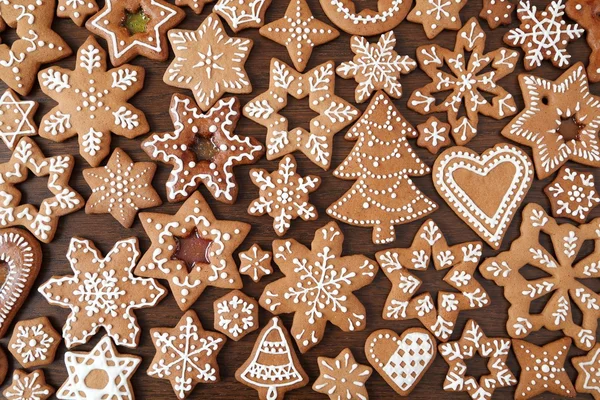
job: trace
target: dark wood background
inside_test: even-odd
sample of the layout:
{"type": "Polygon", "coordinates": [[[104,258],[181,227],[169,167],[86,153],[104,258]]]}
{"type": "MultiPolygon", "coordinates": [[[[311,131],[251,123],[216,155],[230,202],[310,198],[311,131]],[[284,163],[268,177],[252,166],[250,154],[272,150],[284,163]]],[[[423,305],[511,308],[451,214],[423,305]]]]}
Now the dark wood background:
{"type": "MultiPolygon", "coordinates": [[[[44,261],[34,289],[14,321],[49,315],[55,328],[60,329],[70,311],[49,305],[35,289],[52,276],[72,274],[65,256],[71,236],[78,236],[93,240],[102,252],[108,251],[116,240],[133,236],[139,237],[142,251],[148,249],[149,241],[138,219],[130,229],[125,229],[109,215],[88,215],[82,210],[61,219],[56,237],[51,244],[43,245],[44,261]]],[[[366,363],[363,347],[367,336],[376,329],[387,328],[400,332],[407,328],[420,325],[418,321],[385,321],[380,317],[391,284],[380,271],[372,284],[356,293],[367,308],[367,325],[363,332],[346,333],[329,323],[322,343],[299,357],[310,378],[309,386],[288,393],[289,399],[326,398],[312,391],[311,386],[318,375],[316,358],[320,356],[335,357],[344,347],[349,347],[359,362],[366,363]]],[[[182,314],[170,293],[157,307],[135,312],[143,330],[139,345],[136,349],[120,348],[121,352],[141,355],[143,360],[132,381],[137,399],[176,398],[168,381],[150,378],[145,372],[155,354],[148,330],[153,327],[176,325],[182,314]]],[[[219,384],[199,384],[188,398],[256,399],[256,391],[235,381],[234,373],[250,354],[259,331],[255,331],[238,342],[228,341],[218,358],[221,371],[219,384]]],[[[171,94],[179,92],[190,95],[190,91],[167,86],[161,79],[169,62],[157,62],[138,57],[131,62],[147,69],[144,89],[130,101],[146,113],[152,132],[172,130],[168,109],[171,94]]],[[[270,216],[252,217],[245,213],[250,201],[257,197],[258,189],[249,181],[247,165],[236,170],[240,188],[237,203],[229,206],[215,201],[204,188],[200,189],[218,218],[244,221],[252,224],[252,230],[239,250],[245,250],[255,242],[268,249],[275,236],[270,216]]],[[[301,174],[316,174],[323,178],[321,188],[310,197],[318,208],[320,219],[312,222],[294,221],[287,235],[309,246],[315,230],[330,220],[324,210],[354,183],[332,177],[332,169],[325,172],[296,152],[301,174]]],[[[245,66],[255,89],[251,94],[240,96],[242,105],[268,88],[270,59],[275,56],[290,64],[286,49],[259,35],[255,28],[236,35],[254,39],[254,47],[245,66]]],[[[508,306],[501,289],[477,275],[493,301],[487,309],[461,313],[452,339],[458,338],[468,318],[473,318],[481,324],[488,336],[507,336],[505,328],[508,306]]],[[[431,217],[440,225],[450,245],[479,238],[451,211],[433,188],[430,176],[415,179],[417,185],[441,206],[431,217]]],[[[467,394],[444,392],[442,386],[448,366],[439,355],[410,398],[429,399],[440,396],[447,398],[468,398],[467,394]]],[[[80,172],[89,165],[78,155],[77,138],[58,144],[37,137],[36,141],[48,155],[75,154],[77,162],[70,182],[86,199],[91,193],[80,172]]],[[[315,49],[306,70],[331,59],[338,63],[352,59],[350,35],[342,33],[339,38],[315,49]]],[[[345,234],[344,254],[362,253],[372,258],[375,252],[386,248],[371,244],[371,230],[340,224],[345,234]]],[[[430,42],[425,36],[421,25],[404,21],[395,29],[398,52],[415,58],[416,47],[430,42]]],[[[510,118],[498,121],[481,116],[478,135],[467,146],[479,152],[506,140],[499,133],[510,118]]],[[[407,109],[406,104],[411,92],[430,81],[419,69],[401,79],[405,95],[394,102],[405,117],[415,126],[428,118],[407,109]]],[[[213,329],[213,301],[227,293],[224,289],[208,288],[193,306],[206,329],[213,329]]],[[[54,27],[71,46],[74,54],[90,33],[67,20],[54,19],[54,27]]],[[[306,100],[291,99],[288,107],[281,112],[290,119],[290,126],[307,126],[314,113],[308,109],[306,100]]],[[[23,200],[37,205],[48,193],[45,179],[34,177],[21,185],[23,200]]],[[[57,389],[68,377],[63,362],[65,348],[62,343],[55,362],[43,368],[50,384],[57,389]]],[[[366,384],[371,398],[379,399],[398,397],[376,372],[366,384]]],[[[112,147],[123,147],[136,162],[149,160],[139,147],[143,137],[130,141],[113,135],[112,147]]],[[[553,180],[553,176],[542,181],[536,179],[524,203],[537,202],[549,211],[549,203],[542,189],[553,180]]],[[[431,269],[418,275],[425,281],[420,291],[449,289],[442,279],[444,274],[431,269]]],[[[397,239],[390,247],[407,247],[423,220],[397,227],[397,239]]],[[[520,59],[516,71],[500,82],[516,99],[519,108],[524,107],[516,76],[524,71],[520,59]]],[[[338,166],[353,146],[343,139],[345,129],[335,137],[332,167],[338,166]]],[[[258,299],[266,284],[280,278],[278,271],[256,284],[244,276],[244,292],[258,299]]],[[[36,87],[26,98],[41,102],[36,117],[37,122],[56,104],[36,87]]],[[[242,117],[237,128],[238,134],[255,136],[264,142],[266,129],[242,117]]],[[[479,21],[487,33],[487,50],[503,47],[502,38],[509,26],[490,31],[485,21],[479,21]]],[[[178,28],[196,29],[213,8],[213,3],[207,5],[201,15],[195,15],[186,7],[187,17],[178,28]]],[[[353,103],[356,82],[337,77],[335,93],[353,103]]],[[[583,37],[568,46],[574,61],[587,61],[590,51],[583,37]]],[[[287,0],[274,0],[266,15],[268,23],[282,17],[288,4],[287,0]]],[[[165,185],[170,169],[160,164],[153,183],[165,201],[165,185]]],[[[526,339],[539,345],[561,337],[561,333],[542,330],[531,335],[526,339]]],[[[532,73],[554,80],[563,73],[546,61],[532,73]]],[[[517,236],[521,217],[516,215],[500,249],[505,251],[517,236]]],[[[470,0],[461,13],[463,23],[481,11],[481,0],[470,0]]],[[[453,49],[456,32],[444,31],[433,41],[453,49]]],[[[476,358],[469,366],[469,373],[477,377],[487,373],[485,361],[476,358]]],[[[307,0],[317,19],[328,22],[317,0],[307,0]]],[[[102,329],[90,342],[74,349],[78,351],[89,351],[104,333],[102,329]]],[[[181,204],[165,204],[151,211],[175,213],[181,204]]],[[[417,152],[431,166],[435,157],[412,142],[417,152]]],[[[508,398],[514,395],[514,387],[496,390],[496,398],[508,398]]],[[[279,162],[263,159],[256,165],[273,171],[279,162]]],[[[76,59],[73,55],[57,63],[72,70],[76,59]]],[[[376,7],[376,0],[357,0],[358,8],[376,7]]],[[[507,364],[517,377],[520,371],[512,353],[507,364]]],[[[10,154],[5,146],[0,145],[0,162],[8,161],[10,154]]],[[[267,311],[260,309],[260,322],[263,327],[271,316],[267,311]]],[[[569,362],[566,367],[573,381],[577,374],[569,362]]],[[[490,257],[496,253],[484,244],[484,257],[490,257]]],[[[0,342],[5,350],[13,328],[0,342]]],[[[290,328],[292,314],[282,316],[286,326],[290,328]]],[[[591,91],[600,96],[600,84],[594,84],[591,91]]],[[[573,347],[569,355],[576,356],[584,353],[573,347]]],[[[4,32],[1,39],[10,39],[14,32],[4,32]]],[[[600,292],[600,282],[595,280],[592,289],[600,292]]],[[[533,311],[539,312],[543,305],[536,302],[533,311]]],[[[545,6],[550,1],[533,1],[539,6],[545,6]]],[[[11,359],[9,371],[19,366],[11,359]]],[[[600,206],[591,216],[600,217],[600,206]]],[[[549,399],[558,397],[545,394],[539,398],[549,399]]],[[[357,106],[364,111],[367,102],[357,106]]],[[[515,17],[510,27],[518,26],[515,17]]],[[[578,165],[577,170],[592,170],[578,165]]],[[[594,171],[596,178],[600,180],[600,172],[594,171]]],[[[582,393],[579,398],[592,398],[582,393]]],[[[8,385],[8,378],[0,392],[8,385]]]]}

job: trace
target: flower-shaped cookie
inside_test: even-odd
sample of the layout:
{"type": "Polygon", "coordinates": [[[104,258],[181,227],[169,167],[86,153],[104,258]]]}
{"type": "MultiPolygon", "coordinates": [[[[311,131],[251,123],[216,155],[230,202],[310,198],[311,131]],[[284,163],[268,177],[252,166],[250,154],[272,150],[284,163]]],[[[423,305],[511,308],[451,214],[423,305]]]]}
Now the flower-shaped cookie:
{"type": "Polygon", "coordinates": [[[36,370],[28,374],[24,371],[16,370],[13,375],[11,384],[4,390],[3,395],[6,400],[45,400],[50,398],[54,392],[54,388],[46,383],[44,372],[41,370],[36,370]]]}
{"type": "Polygon", "coordinates": [[[268,251],[263,251],[258,244],[253,244],[251,248],[246,251],[239,253],[240,265],[239,270],[240,274],[250,276],[254,282],[259,282],[262,277],[273,273],[273,269],[271,264],[272,258],[272,252],[268,251]]]}
{"type": "Polygon", "coordinates": [[[20,321],[15,325],[11,339],[8,348],[16,360],[25,368],[36,367],[51,364],[54,360],[56,352],[62,338],[60,334],[54,329],[50,321],[45,317],[41,317],[30,320],[20,321]]]}
{"type": "Polygon", "coordinates": [[[579,172],[570,168],[563,167],[559,172],[553,182],[547,186],[544,191],[549,199],[552,209],[553,216],[558,217],[565,217],[580,223],[584,223],[591,212],[600,202],[600,198],[595,187],[595,182],[593,174],[579,172]]]}

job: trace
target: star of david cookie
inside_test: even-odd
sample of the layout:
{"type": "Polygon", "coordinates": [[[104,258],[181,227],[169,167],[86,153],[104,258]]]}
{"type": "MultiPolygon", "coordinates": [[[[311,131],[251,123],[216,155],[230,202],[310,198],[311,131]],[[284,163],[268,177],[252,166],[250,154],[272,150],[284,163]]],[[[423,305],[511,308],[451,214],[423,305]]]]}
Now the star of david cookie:
{"type": "Polygon", "coordinates": [[[36,135],[38,131],[37,126],[33,118],[38,107],[38,103],[30,100],[28,101],[21,100],[13,90],[7,89],[0,98],[0,138],[10,150],[14,150],[16,144],[21,137],[36,135]]]}

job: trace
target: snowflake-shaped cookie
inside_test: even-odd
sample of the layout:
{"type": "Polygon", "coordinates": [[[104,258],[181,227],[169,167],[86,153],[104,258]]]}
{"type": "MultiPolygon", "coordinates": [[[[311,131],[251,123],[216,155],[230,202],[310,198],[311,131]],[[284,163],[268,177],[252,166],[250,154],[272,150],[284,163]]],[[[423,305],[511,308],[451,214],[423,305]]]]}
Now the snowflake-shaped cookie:
{"type": "Polygon", "coordinates": [[[236,33],[244,29],[261,27],[265,22],[265,14],[272,0],[219,0],[212,10],[226,21],[232,30],[236,33]]]}
{"type": "Polygon", "coordinates": [[[482,255],[482,246],[480,242],[467,242],[451,246],[447,244],[442,232],[433,220],[427,220],[416,233],[411,247],[384,250],[375,254],[381,268],[393,285],[383,310],[383,318],[387,320],[404,320],[416,318],[441,341],[448,340],[453,331],[460,311],[478,309],[489,306],[490,300],[485,290],[473,276],[482,255]],[[426,271],[432,262],[436,270],[449,270],[443,281],[458,291],[439,291],[435,296],[428,292],[417,294],[423,282],[410,271],[426,271]]]}
{"type": "Polygon", "coordinates": [[[473,400],[491,399],[495,390],[502,387],[513,386],[518,382],[506,364],[511,346],[511,340],[507,338],[488,338],[484,333],[477,322],[473,320],[468,320],[460,339],[456,341],[439,344],[439,352],[447,363],[449,367],[443,387],[445,391],[456,392],[467,392],[473,400]],[[487,366],[489,374],[480,376],[479,380],[472,376],[468,375],[467,361],[476,355],[488,359],[487,366]]]}
{"type": "Polygon", "coordinates": [[[243,112],[246,117],[267,128],[266,146],[267,150],[267,159],[272,160],[298,150],[304,153],[311,161],[325,170],[330,166],[332,155],[333,136],[342,129],[359,117],[359,111],[349,103],[334,94],[335,82],[334,63],[330,61],[322,64],[306,73],[302,74],[276,58],[272,58],[270,68],[270,82],[268,90],[250,101],[244,108],[243,112]],[[309,131],[302,128],[289,129],[287,118],[279,113],[287,104],[287,95],[300,99],[308,97],[308,106],[319,115],[311,119],[309,131]]]}
{"type": "Polygon", "coordinates": [[[316,392],[328,395],[331,400],[351,399],[368,400],[368,393],[365,384],[371,375],[372,371],[371,367],[357,363],[350,349],[347,348],[341,351],[338,356],[334,358],[318,357],[318,363],[320,374],[312,387],[316,392]]]}
{"type": "Polygon", "coordinates": [[[364,306],[352,292],[370,284],[378,271],[377,263],[362,255],[341,256],[344,237],[336,222],[331,222],[317,230],[310,249],[293,239],[287,240],[277,240],[273,242],[274,258],[276,263],[285,277],[267,285],[259,301],[262,307],[276,315],[283,313],[295,313],[291,332],[301,352],[306,352],[322,340],[328,320],[346,332],[363,330],[366,325],[366,315],[364,306]]]}
{"type": "Polygon", "coordinates": [[[156,353],[146,373],[151,377],[169,380],[178,399],[185,399],[198,383],[215,383],[219,381],[219,368],[217,362],[217,356],[225,343],[226,337],[220,333],[204,330],[196,313],[191,310],[183,315],[177,325],[172,328],[155,328],[150,330],[151,338],[156,349],[156,353]]]}
{"type": "Polygon", "coordinates": [[[570,168],[562,168],[557,175],[553,182],[547,186],[544,191],[549,199],[552,209],[553,216],[558,217],[565,217],[580,223],[584,223],[591,211],[600,203],[600,198],[595,188],[595,182],[593,174],[579,172],[570,168]]]}
{"type": "Polygon", "coordinates": [[[512,19],[512,14],[515,8],[514,4],[509,0],[483,0],[483,7],[479,15],[479,18],[486,19],[491,30],[498,28],[501,25],[507,25],[511,23],[512,19]]]}
{"type": "Polygon", "coordinates": [[[416,128],[419,134],[416,144],[420,147],[426,148],[431,154],[437,154],[440,149],[451,145],[450,138],[451,125],[442,122],[436,117],[432,115],[425,123],[417,125],[416,128]]]}
{"type": "Polygon", "coordinates": [[[75,275],[52,278],[39,287],[39,291],[50,304],[72,309],[63,329],[63,337],[68,348],[87,342],[101,327],[105,328],[108,334],[119,346],[136,347],[141,333],[134,311],[136,309],[153,307],[166,295],[166,291],[152,279],[134,277],[132,272],[140,255],[137,238],[130,238],[117,241],[106,257],[102,256],[91,241],[79,238],[72,238],[68,249],[67,258],[75,275]]]}
{"type": "Polygon", "coordinates": [[[239,253],[240,264],[239,269],[240,274],[248,275],[254,282],[259,282],[262,277],[273,273],[273,269],[271,264],[272,258],[272,252],[268,251],[263,251],[258,244],[253,244],[251,248],[246,251],[239,253]]]}
{"type": "Polygon", "coordinates": [[[44,372],[41,370],[36,370],[28,374],[25,371],[17,370],[13,373],[12,379],[12,383],[4,390],[3,395],[6,400],[45,400],[50,398],[54,392],[54,388],[46,383],[44,372]]]}
{"type": "Polygon", "coordinates": [[[480,271],[485,278],[492,280],[498,285],[504,287],[504,297],[511,303],[506,328],[510,336],[516,338],[523,338],[544,327],[552,331],[562,330],[563,334],[573,339],[577,347],[588,351],[596,342],[597,321],[600,316],[600,296],[580,280],[600,277],[600,266],[598,262],[600,250],[600,218],[576,227],[570,224],[559,225],[541,206],[531,203],[524,208],[523,219],[520,230],[521,236],[513,242],[509,250],[487,259],[480,265],[480,271]],[[595,241],[595,251],[575,262],[582,245],[587,240],[595,241]],[[543,272],[545,276],[535,279],[528,279],[519,271],[526,266],[533,267],[543,272]],[[530,309],[532,301],[551,294],[540,313],[535,313],[530,309]],[[546,249],[539,241],[542,234],[549,235],[552,243],[553,252],[546,249]],[[580,324],[573,320],[572,304],[576,306],[583,316],[580,324]]]}
{"type": "Polygon", "coordinates": [[[309,203],[309,195],[320,187],[321,180],[319,176],[310,175],[303,177],[297,173],[297,163],[293,156],[287,155],[280,161],[278,169],[270,173],[263,169],[250,169],[250,179],[259,189],[259,198],[252,201],[248,208],[248,214],[258,216],[269,214],[273,219],[273,227],[277,236],[283,236],[291,226],[291,221],[299,217],[306,221],[317,219],[318,213],[315,206],[309,203]]]}
{"type": "Polygon", "coordinates": [[[467,0],[416,0],[415,6],[408,15],[406,19],[411,22],[417,23],[422,25],[428,39],[432,39],[445,29],[450,30],[457,30],[461,28],[462,24],[460,17],[460,10],[467,4],[467,0]]]}
{"type": "Polygon", "coordinates": [[[57,10],[56,12],[58,17],[63,18],[70,18],[77,26],[83,26],[84,23],[89,16],[95,14],[99,9],[99,8],[95,0],[59,0],[57,10]]]}
{"type": "Polygon", "coordinates": [[[213,305],[214,311],[215,329],[224,334],[234,341],[238,341],[248,334],[259,328],[258,313],[258,305],[257,301],[238,290],[235,290],[216,300],[213,305]]]}
{"type": "Polygon", "coordinates": [[[53,327],[47,317],[40,317],[30,320],[20,321],[15,325],[11,339],[8,345],[9,350],[17,361],[25,368],[36,367],[49,364],[53,362],[61,340],[61,336],[53,327]]]}
{"type": "Polygon", "coordinates": [[[8,88],[0,98],[0,138],[10,150],[14,150],[16,144],[21,137],[36,135],[38,131],[36,124],[33,118],[38,107],[38,103],[32,100],[26,101],[21,100],[15,92],[8,88]]]}
{"type": "Polygon", "coordinates": [[[215,14],[210,14],[195,31],[174,29],[168,32],[168,37],[175,55],[173,60],[165,72],[163,79],[166,84],[174,87],[190,89],[193,93],[199,108],[204,111],[209,110],[213,105],[224,93],[243,94],[252,92],[252,86],[244,66],[253,44],[251,39],[231,37],[228,36],[220,20],[215,14]]]}
{"type": "Polygon", "coordinates": [[[255,163],[264,154],[264,148],[256,138],[236,135],[234,131],[241,115],[239,100],[234,97],[222,99],[205,114],[201,113],[192,98],[183,95],[173,94],[169,111],[175,128],[174,132],[154,133],[142,143],[142,149],[153,159],[173,166],[167,185],[167,194],[169,202],[176,202],[186,199],[202,182],[217,200],[230,204],[234,203],[237,197],[238,186],[233,169],[239,165],[255,163]]]}
{"type": "Polygon", "coordinates": [[[73,71],[60,67],[52,67],[39,72],[40,89],[59,104],[44,116],[40,124],[39,135],[52,141],[61,142],[79,134],[80,154],[92,166],[97,167],[110,150],[110,132],[131,139],[148,132],[149,126],[143,113],[126,101],[143,88],[144,76],[144,68],[137,66],[127,65],[107,71],[106,52],[91,35],[78,50],[76,66],[73,71]]]}
{"type": "Polygon", "coordinates": [[[542,61],[546,59],[550,60],[555,67],[564,68],[569,67],[571,57],[566,48],[569,42],[579,38],[585,31],[576,24],[568,24],[563,20],[565,6],[562,0],[554,0],[549,3],[544,11],[538,11],[536,6],[532,5],[529,0],[521,0],[517,9],[517,15],[520,21],[520,26],[506,33],[503,40],[508,45],[521,47],[525,53],[524,64],[526,70],[531,70],[541,65],[542,61]]]}
{"type": "Polygon", "coordinates": [[[345,79],[354,78],[358,85],[355,91],[355,102],[360,103],[365,101],[377,90],[383,90],[392,97],[400,98],[402,94],[402,86],[399,80],[401,74],[407,74],[415,69],[417,65],[415,61],[408,56],[400,56],[394,49],[396,42],[394,32],[390,31],[380,36],[378,43],[370,43],[366,38],[359,36],[353,36],[351,40],[351,49],[355,55],[352,61],[344,62],[339,65],[336,70],[337,74],[345,79]]]}
{"type": "Polygon", "coordinates": [[[501,79],[513,71],[518,59],[518,52],[504,48],[500,48],[485,54],[486,36],[476,18],[471,18],[458,33],[454,50],[453,52],[436,44],[422,46],[417,49],[417,56],[421,69],[431,78],[432,82],[413,92],[407,104],[408,107],[422,114],[428,114],[436,112],[447,112],[448,121],[452,127],[452,134],[457,144],[463,145],[469,142],[477,133],[479,114],[499,119],[516,114],[517,108],[513,96],[497,83],[501,79]],[[435,93],[451,91],[443,101],[436,105],[435,93]],[[459,116],[460,108],[464,106],[466,116],[459,116]],[[484,94],[493,96],[489,102],[484,94]]]}

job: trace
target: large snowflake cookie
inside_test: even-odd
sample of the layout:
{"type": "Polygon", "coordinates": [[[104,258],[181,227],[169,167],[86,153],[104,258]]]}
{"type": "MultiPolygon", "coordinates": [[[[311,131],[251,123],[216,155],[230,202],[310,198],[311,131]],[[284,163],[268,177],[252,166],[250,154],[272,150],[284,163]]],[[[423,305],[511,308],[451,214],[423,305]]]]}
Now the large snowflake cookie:
{"type": "Polygon", "coordinates": [[[148,132],[149,127],[143,112],[126,102],[143,87],[145,73],[142,67],[126,65],[107,71],[106,52],[91,35],[79,49],[74,71],[59,67],[52,67],[39,72],[39,80],[43,93],[60,103],[44,116],[40,124],[39,135],[53,141],[62,142],[78,134],[81,155],[90,165],[96,167],[110,153],[110,132],[131,139],[148,132]]]}
{"type": "Polygon", "coordinates": [[[356,142],[351,152],[333,173],[337,178],[357,181],[344,195],[329,206],[326,212],[332,217],[352,225],[366,227],[373,227],[372,238],[373,243],[389,243],[395,239],[395,225],[408,223],[421,218],[436,210],[437,205],[416,187],[409,176],[423,176],[430,173],[429,167],[421,161],[408,141],[409,137],[413,138],[417,136],[417,132],[395,107],[391,99],[381,91],[378,91],[362,116],[346,134],[345,139],[356,142]]]}
{"type": "Polygon", "coordinates": [[[88,17],[96,13],[99,9],[96,0],[58,0],[57,16],[61,18],[70,18],[77,26],[82,26],[88,17]]]}
{"type": "Polygon", "coordinates": [[[235,166],[255,163],[264,153],[263,147],[257,139],[238,135],[234,133],[238,121],[241,116],[239,100],[235,96],[219,100],[207,113],[202,113],[192,98],[179,94],[173,94],[169,111],[176,130],[171,132],[157,133],[153,134],[142,143],[142,149],[153,159],[173,166],[167,185],[167,197],[170,202],[177,202],[185,199],[203,183],[213,196],[219,201],[231,204],[237,199],[238,186],[233,170],[235,166]]]}
{"type": "Polygon", "coordinates": [[[577,372],[576,390],[580,393],[588,393],[592,395],[595,400],[600,400],[600,344],[596,344],[586,355],[572,358],[571,361],[577,372]]]}
{"type": "Polygon", "coordinates": [[[109,336],[119,345],[129,347],[136,347],[141,333],[134,310],[154,306],[166,295],[166,291],[152,279],[136,277],[132,273],[140,254],[137,238],[130,238],[117,241],[104,258],[91,241],[79,238],[72,238],[68,249],[67,258],[74,275],[51,278],[38,289],[50,304],[72,309],[63,328],[63,337],[68,348],[87,342],[101,327],[105,328],[109,336]]]}
{"type": "Polygon", "coordinates": [[[183,315],[176,326],[172,328],[161,327],[151,329],[150,333],[156,352],[147,373],[151,377],[169,380],[178,399],[183,399],[187,397],[198,383],[215,383],[219,381],[219,367],[217,363],[217,356],[226,341],[226,337],[220,333],[204,330],[196,313],[190,310],[183,315]]]}
{"type": "Polygon", "coordinates": [[[232,340],[237,341],[259,328],[258,313],[258,305],[257,301],[238,290],[233,290],[226,295],[216,300],[213,305],[215,325],[215,329],[224,334],[232,340]]]}
{"type": "Polygon", "coordinates": [[[546,328],[552,331],[560,330],[567,336],[573,339],[577,347],[588,351],[596,343],[597,321],[600,316],[600,295],[593,291],[582,280],[600,277],[599,253],[600,219],[596,219],[589,223],[577,227],[570,224],[559,225],[541,206],[532,203],[525,207],[523,213],[523,221],[520,228],[521,236],[512,243],[510,249],[485,260],[479,268],[482,275],[504,288],[504,296],[510,304],[506,328],[510,336],[516,338],[523,338],[535,331],[546,328]],[[577,261],[577,257],[585,240],[595,240],[594,251],[577,261]],[[525,266],[539,270],[543,277],[534,278],[525,270],[521,271],[525,266]],[[549,235],[553,251],[547,250],[541,243],[543,235],[549,235]],[[532,308],[532,302],[549,295],[544,301],[540,312],[534,312],[538,307],[532,308]],[[579,322],[574,321],[572,308],[576,306],[583,317],[579,322]]]}
{"type": "Polygon", "coordinates": [[[35,113],[38,107],[38,102],[31,100],[21,100],[17,94],[12,89],[8,89],[0,96],[0,138],[10,150],[13,150],[21,137],[28,136],[37,135],[38,129],[34,119],[35,113]]]}
{"type": "Polygon", "coordinates": [[[578,62],[554,81],[531,75],[523,74],[518,77],[526,108],[501,131],[502,135],[520,144],[526,145],[532,148],[533,158],[538,178],[542,180],[549,176],[570,160],[582,164],[595,167],[600,167],[600,149],[598,137],[600,133],[600,96],[591,95],[584,65],[578,62]]]}
{"type": "Polygon", "coordinates": [[[454,329],[460,311],[478,309],[489,306],[490,300],[485,290],[473,276],[482,255],[482,247],[480,242],[467,242],[451,246],[447,244],[442,232],[433,220],[427,220],[416,233],[411,247],[388,249],[376,253],[376,258],[382,270],[392,283],[392,287],[385,304],[382,317],[387,320],[404,320],[416,318],[441,341],[448,340],[454,329]],[[443,280],[455,291],[440,290],[435,296],[428,292],[418,293],[423,281],[412,272],[426,271],[432,262],[436,270],[449,270],[443,280]]]}
{"type": "Polygon", "coordinates": [[[219,0],[213,9],[215,13],[225,20],[233,31],[236,33],[244,29],[261,27],[265,22],[265,14],[272,0],[219,0]]]}
{"type": "Polygon", "coordinates": [[[589,80],[593,82],[600,82],[600,0],[568,0],[566,6],[566,12],[569,17],[575,21],[586,30],[586,39],[591,51],[587,68],[589,80]]]}
{"type": "Polygon", "coordinates": [[[457,144],[462,145],[468,143],[477,133],[479,114],[498,119],[513,115],[518,111],[512,95],[497,82],[514,70],[519,56],[516,51],[503,48],[498,48],[485,54],[486,36],[476,18],[471,18],[458,32],[453,52],[434,43],[417,48],[417,57],[420,67],[433,80],[429,84],[414,91],[407,104],[408,107],[422,114],[441,112],[447,113],[448,121],[452,127],[452,134],[457,144]],[[448,93],[443,101],[436,104],[436,93],[448,93]],[[465,115],[460,114],[464,106],[465,115]]]}
{"type": "Polygon", "coordinates": [[[35,319],[20,321],[15,325],[11,339],[8,345],[8,349],[16,360],[25,368],[37,367],[50,364],[53,362],[61,340],[60,334],[55,330],[47,317],[39,317],[35,319]]]}
{"type": "Polygon", "coordinates": [[[24,137],[18,143],[9,161],[0,164],[0,196],[3,200],[0,209],[0,227],[7,227],[20,225],[25,227],[39,240],[45,243],[51,242],[56,232],[59,217],[76,212],[84,206],[84,199],[68,185],[75,162],[74,158],[69,155],[64,155],[45,157],[35,142],[30,137],[24,137]],[[47,187],[52,196],[44,199],[38,208],[31,204],[21,204],[21,193],[17,186],[28,179],[29,172],[39,177],[48,176],[47,187]]]}
{"type": "Polygon", "coordinates": [[[29,374],[24,371],[18,370],[14,371],[11,384],[4,390],[3,394],[6,400],[46,400],[50,398],[54,392],[54,388],[46,383],[44,372],[41,370],[35,370],[29,374]]]}
{"type": "Polygon", "coordinates": [[[368,393],[365,384],[372,373],[372,368],[368,366],[360,364],[356,361],[350,349],[346,348],[339,353],[336,358],[318,357],[317,361],[319,367],[320,375],[314,383],[312,387],[314,391],[327,395],[332,400],[351,399],[368,400],[368,393]]]}
{"type": "Polygon", "coordinates": [[[525,53],[524,64],[526,70],[531,70],[541,65],[543,60],[549,59],[555,67],[566,68],[570,63],[571,56],[566,49],[568,43],[580,37],[585,31],[576,24],[568,24],[563,20],[565,6],[562,0],[554,0],[548,3],[544,11],[538,11],[536,6],[532,5],[529,0],[520,0],[517,10],[517,15],[520,21],[520,26],[511,30],[504,35],[504,42],[509,45],[521,47],[525,53]]]}
{"type": "Polygon", "coordinates": [[[267,285],[259,301],[262,307],[274,314],[295,313],[292,334],[301,352],[305,352],[319,343],[323,338],[328,320],[346,332],[363,330],[366,326],[366,314],[364,306],[352,292],[370,284],[379,269],[375,262],[362,255],[341,256],[344,236],[335,221],[330,223],[317,230],[310,249],[293,239],[287,240],[277,240],[273,242],[274,258],[276,263],[285,277],[267,285]]]}
{"type": "Polygon", "coordinates": [[[339,131],[358,118],[359,112],[354,106],[334,94],[335,82],[334,62],[330,61],[322,64],[307,72],[302,74],[276,58],[272,58],[270,68],[270,80],[269,89],[246,104],[243,110],[244,115],[248,118],[267,128],[266,149],[266,156],[269,161],[275,159],[298,150],[304,153],[311,161],[325,170],[329,168],[332,156],[333,137],[339,131]],[[302,128],[288,128],[288,118],[278,112],[285,108],[287,104],[288,94],[300,100],[307,97],[310,109],[319,115],[311,119],[309,131],[302,128]]]}
{"type": "Polygon", "coordinates": [[[143,256],[135,270],[136,275],[168,280],[172,292],[180,309],[184,311],[190,308],[208,285],[228,289],[241,289],[243,284],[232,254],[250,232],[250,225],[242,222],[216,219],[208,204],[199,192],[195,192],[181,207],[175,215],[152,213],[140,213],[139,217],[146,232],[152,243],[149,249],[143,256]]]}
{"type": "Polygon", "coordinates": [[[600,198],[596,190],[594,176],[592,173],[587,173],[579,172],[570,168],[563,167],[559,172],[553,182],[544,188],[544,192],[549,199],[554,217],[565,217],[580,223],[584,223],[591,212],[600,202],[600,198]]]}
{"type": "Polygon", "coordinates": [[[407,20],[411,22],[417,23],[422,25],[428,39],[433,39],[444,30],[459,30],[462,26],[462,22],[460,18],[460,10],[467,4],[467,0],[416,0],[416,5],[407,16],[407,20]]]}

